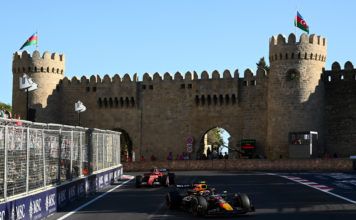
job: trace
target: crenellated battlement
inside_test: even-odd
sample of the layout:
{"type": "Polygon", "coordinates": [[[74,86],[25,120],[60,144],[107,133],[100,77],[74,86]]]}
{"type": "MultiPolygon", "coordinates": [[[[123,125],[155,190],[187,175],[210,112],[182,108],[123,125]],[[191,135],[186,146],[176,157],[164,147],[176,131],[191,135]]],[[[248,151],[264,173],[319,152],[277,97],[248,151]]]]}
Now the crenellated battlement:
{"type": "Polygon", "coordinates": [[[71,78],[65,77],[62,81],[63,85],[89,84],[93,85],[102,84],[114,84],[112,83],[120,84],[136,82],[150,83],[167,82],[171,82],[194,81],[205,80],[228,79],[239,78],[238,70],[235,71],[234,76],[232,76],[229,70],[225,70],[221,75],[218,70],[214,70],[210,76],[208,72],[204,70],[200,75],[200,79],[195,71],[193,73],[189,71],[184,74],[184,78],[180,72],[176,72],[175,74],[171,74],[167,72],[161,75],[157,72],[152,76],[148,73],[144,73],[140,82],[137,74],[135,74],[131,77],[127,72],[122,78],[119,74],[116,74],[112,77],[106,74],[102,79],[99,75],[93,75],[88,78],[86,76],[82,76],[80,80],[75,76],[71,78]]]}
{"type": "Polygon", "coordinates": [[[272,36],[269,43],[271,48],[271,46],[277,46],[294,45],[311,44],[315,45],[322,46],[326,47],[327,43],[325,38],[319,35],[319,36],[312,34],[308,36],[307,34],[302,34],[300,37],[299,41],[296,41],[296,37],[294,33],[291,33],[288,37],[288,39],[280,33],[278,36],[272,36]]]}
{"type": "Polygon", "coordinates": [[[282,61],[298,59],[313,60],[322,62],[326,62],[326,57],[327,43],[326,38],[313,34],[309,36],[305,34],[301,34],[299,41],[296,41],[296,37],[292,32],[287,39],[284,35],[279,34],[278,36],[273,36],[270,40],[269,45],[270,49],[269,54],[269,58],[270,62],[282,61]]]}
{"type": "Polygon", "coordinates": [[[60,74],[64,75],[65,67],[65,58],[64,54],[45,52],[41,55],[39,51],[35,50],[31,56],[27,51],[19,52],[15,52],[13,55],[13,73],[33,73],[40,72],[60,74]]]}
{"type": "Polygon", "coordinates": [[[344,68],[342,69],[340,64],[338,62],[334,62],[332,65],[331,70],[324,70],[323,73],[323,79],[326,84],[332,84],[335,82],[352,82],[356,83],[356,70],[353,65],[352,62],[348,61],[344,64],[344,68]]]}

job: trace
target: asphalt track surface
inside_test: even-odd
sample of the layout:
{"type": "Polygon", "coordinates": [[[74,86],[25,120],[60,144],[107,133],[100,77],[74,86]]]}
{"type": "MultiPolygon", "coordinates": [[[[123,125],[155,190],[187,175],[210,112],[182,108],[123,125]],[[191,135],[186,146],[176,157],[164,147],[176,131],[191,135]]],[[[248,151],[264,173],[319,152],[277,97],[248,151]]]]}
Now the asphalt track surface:
{"type": "MultiPolygon", "coordinates": [[[[203,180],[207,181],[208,185],[215,187],[219,191],[226,190],[229,192],[240,192],[247,193],[256,208],[256,212],[234,217],[238,219],[246,219],[250,220],[257,219],[290,220],[294,219],[303,220],[311,219],[316,220],[320,219],[325,220],[333,219],[344,220],[349,219],[356,220],[356,184],[352,182],[347,187],[337,187],[341,186],[339,182],[345,180],[335,179],[331,180],[332,176],[327,173],[278,173],[274,174],[258,172],[253,173],[206,171],[189,171],[185,172],[176,172],[176,183],[190,183],[197,180],[203,180]]],[[[164,219],[204,219],[195,217],[188,213],[177,210],[173,211],[166,208],[164,197],[166,193],[170,190],[169,187],[145,188],[135,188],[134,183],[134,179],[118,187],[123,182],[123,180],[110,188],[119,187],[109,193],[100,192],[84,201],[77,202],[64,210],[47,219],[72,220],[112,220],[149,219],[153,220],[164,219]],[[96,197],[101,195],[102,197],[77,211],[70,213],[72,211],[96,197]]],[[[230,217],[210,217],[207,219],[234,219],[230,217]]],[[[136,175],[140,173],[126,173],[126,175],[136,175]]],[[[354,177],[356,182],[356,173],[349,174],[354,177]]],[[[345,186],[348,182],[343,182],[345,186]]]]}

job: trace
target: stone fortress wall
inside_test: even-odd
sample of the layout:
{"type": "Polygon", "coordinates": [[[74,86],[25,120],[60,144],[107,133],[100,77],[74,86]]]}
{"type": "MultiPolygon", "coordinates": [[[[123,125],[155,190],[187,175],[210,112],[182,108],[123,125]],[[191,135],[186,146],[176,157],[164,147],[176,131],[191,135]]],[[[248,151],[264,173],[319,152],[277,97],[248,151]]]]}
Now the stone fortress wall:
{"type": "MultiPolygon", "coordinates": [[[[94,127],[124,131],[129,135],[136,158],[143,154],[147,159],[152,154],[164,160],[168,153],[179,154],[186,150],[186,141],[188,137],[194,137],[194,156],[198,151],[205,133],[213,127],[221,127],[227,130],[231,136],[230,146],[236,147],[241,139],[257,139],[257,153],[265,155],[270,158],[287,157],[288,131],[298,131],[315,130],[320,133],[320,141],[327,149],[336,139],[332,138],[328,126],[340,126],[333,118],[338,117],[338,113],[328,111],[328,106],[334,110],[336,103],[342,101],[327,96],[339,87],[326,86],[322,77],[330,73],[323,69],[326,58],[326,39],[319,36],[303,34],[298,43],[292,33],[287,40],[281,35],[271,38],[269,56],[271,68],[268,74],[264,69],[258,69],[254,75],[248,68],[241,77],[239,71],[231,72],[226,69],[222,74],[215,70],[209,75],[205,70],[200,74],[193,72],[169,74],[144,74],[141,81],[136,75],[112,76],[105,75],[103,78],[96,76],[67,79],[64,75],[64,55],[44,53],[42,58],[37,50],[31,56],[25,52],[21,54],[15,53],[13,60],[13,101],[14,111],[24,115],[24,106],[25,94],[18,90],[18,78],[26,71],[39,85],[39,89],[33,92],[30,101],[31,108],[36,109],[36,121],[41,121],[77,125],[78,117],[74,110],[74,103],[79,100],[86,105],[87,111],[81,114],[81,125],[89,127],[94,127]]],[[[345,156],[349,155],[356,142],[353,138],[341,148],[330,147],[331,150],[345,156]]],[[[349,90],[344,89],[343,96],[348,97],[350,103],[356,103],[349,90]]],[[[352,124],[353,129],[339,128],[339,133],[355,131],[356,125],[352,124]]],[[[348,72],[356,72],[353,68],[348,72]]]]}

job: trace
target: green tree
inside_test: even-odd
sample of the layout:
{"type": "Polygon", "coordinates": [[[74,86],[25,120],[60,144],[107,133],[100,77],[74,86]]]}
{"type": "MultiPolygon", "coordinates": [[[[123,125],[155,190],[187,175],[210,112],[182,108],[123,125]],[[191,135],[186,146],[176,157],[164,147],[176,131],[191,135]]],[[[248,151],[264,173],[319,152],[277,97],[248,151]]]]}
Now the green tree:
{"type": "Polygon", "coordinates": [[[8,104],[1,102],[0,103],[0,109],[4,109],[10,112],[12,112],[12,106],[8,104]]]}
{"type": "Polygon", "coordinates": [[[217,145],[219,149],[222,145],[224,145],[222,134],[222,128],[216,127],[218,128],[211,129],[211,130],[207,132],[208,140],[207,140],[209,144],[217,146],[215,145],[217,145]]]}
{"type": "Polygon", "coordinates": [[[261,58],[260,59],[258,63],[256,63],[257,67],[257,68],[261,68],[266,70],[268,73],[270,69],[269,65],[266,64],[264,57],[263,57],[261,58]]]}

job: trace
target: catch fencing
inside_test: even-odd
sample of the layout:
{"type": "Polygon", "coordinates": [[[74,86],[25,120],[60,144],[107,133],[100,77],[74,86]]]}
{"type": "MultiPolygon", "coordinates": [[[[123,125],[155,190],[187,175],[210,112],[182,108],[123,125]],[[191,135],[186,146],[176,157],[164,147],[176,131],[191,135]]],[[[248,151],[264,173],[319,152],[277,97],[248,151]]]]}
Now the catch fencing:
{"type": "Polygon", "coordinates": [[[120,164],[120,133],[107,130],[92,129],[55,124],[33,123],[32,122],[7,119],[0,119],[0,201],[5,201],[11,197],[24,194],[53,185],[59,185],[112,167],[120,164]]]}

